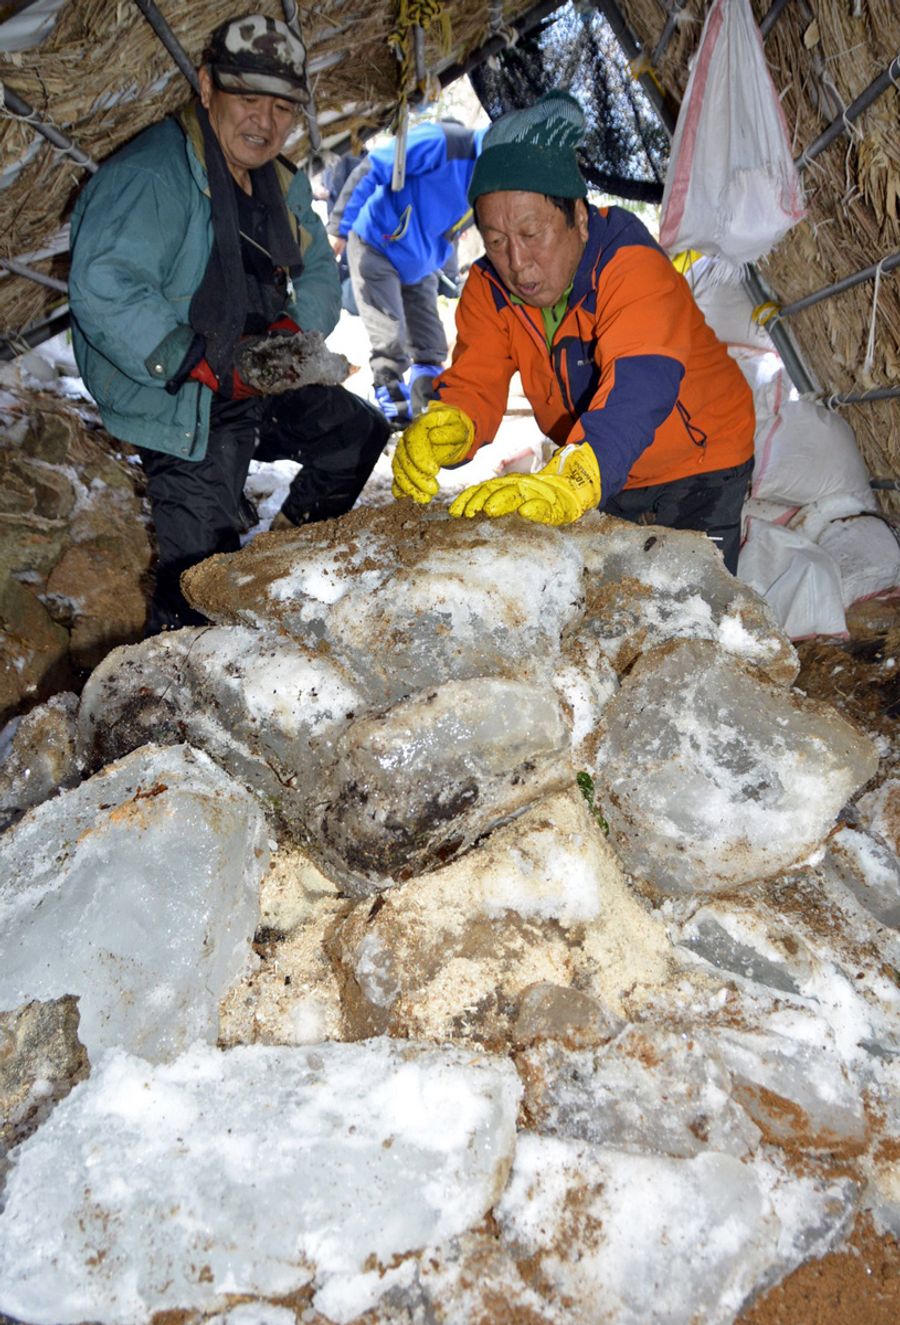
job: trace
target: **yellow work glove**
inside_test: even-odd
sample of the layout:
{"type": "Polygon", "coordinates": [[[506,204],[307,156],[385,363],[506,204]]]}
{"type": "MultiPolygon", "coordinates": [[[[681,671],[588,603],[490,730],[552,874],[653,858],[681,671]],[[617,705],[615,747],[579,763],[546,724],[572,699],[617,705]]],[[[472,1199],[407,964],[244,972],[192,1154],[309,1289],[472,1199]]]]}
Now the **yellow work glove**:
{"type": "Polygon", "coordinates": [[[461,409],[432,400],[427,410],[406,427],[398,443],[392,462],[393,474],[392,494],[396,498],[409,497],[421,504],[428,503],[438,491],[437,475],[441,467],[453,464],[465,458],[474,442],[474,424],[461,409]]]}
{"type": "Polygon", "coordinates": [[[601,479],[596,456],[588,443],[578,445],[570,444],[556,453],[548,464],[536,474],[515,474],[488,480],[467,489],[456,498],[449,508],[450,515],[471,517],[480,512],[492,517],[507,515],[516,512],[524,518],[544,525],[563,525],[579,519],[586,511],[597,507],[601,498],[601,479]]]}

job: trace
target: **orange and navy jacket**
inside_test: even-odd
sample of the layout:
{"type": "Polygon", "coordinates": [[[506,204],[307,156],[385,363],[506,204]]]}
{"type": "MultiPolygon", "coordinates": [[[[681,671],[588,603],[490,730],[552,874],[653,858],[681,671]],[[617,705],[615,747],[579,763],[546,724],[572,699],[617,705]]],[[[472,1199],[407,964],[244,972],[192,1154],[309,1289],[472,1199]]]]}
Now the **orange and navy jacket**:
{"type": "Polygon", "coordinates": [[[741,371],[704,320],[687,283],[634,214],[618,207],[589,208],[589,235],[561,323],[548,349],[541,310],[515,303],[487,257],[472,266],[457,310],[457,338],[451,365],[434,380],[437,397],[464,410],[474,421],[476,440],[471,453],[494,438],[506,408],[510,380],[517,370],[541,430],[558,445],[588,441],[598,458],[604,500],[624,488],[642,487],[741,465],[753,455],[754,415],[752,396],[741,371]]]}

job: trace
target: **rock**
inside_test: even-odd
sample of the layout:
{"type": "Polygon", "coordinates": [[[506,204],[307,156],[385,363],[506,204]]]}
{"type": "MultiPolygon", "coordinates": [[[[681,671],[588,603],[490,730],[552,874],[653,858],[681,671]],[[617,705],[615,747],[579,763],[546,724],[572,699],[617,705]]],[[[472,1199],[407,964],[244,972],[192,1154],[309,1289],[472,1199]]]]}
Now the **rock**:
{"type": "Polygon", "coordinates": [[[900,931],[900,860],[895,852],[885,841],[864,832],[843,825],[830,839],[830,851],[842,881],[858,901],[882,925],[900,931]]]}
{"type": "Polygon", "coordinates": [[[883,840],[896,855],[900,855],[900,776],[887,779],[876,789],[859,798],[857,802],[857,808],[862,823],[883,840]]]}
{"type": "MultiPolygon", "coordinates": [[[[52,540],[53,523],[66,521],[75,506],[76,494],[71,479],[63,472],[17,451],[0,448],[0,469],[4,484],[3,495],[0,499],[0,511],[7,518],[16,517],[24,523],[29,522],[36,532],[45,528],[52,540]]],[[[16,560],[13,564],[17,570],[40,570],[40,565],[18,564],[16,560]]],[[[15,556],[14,550],[9,549],[9,554],[15,556]]]]}
{"type": "Polygon", "coordinates": [[[511,1181],[496,1211],[504,1246],[548,1287],[544,1296],[564,1308],[569,1325],[596,1325],[598,1304],[614,1325],[695,1325],[730,1325],[748,1299],[812,1256],[821,1256],[845,1234],[852,1220],[857,1189],[848,1180],[790,1176],[764,1159],[748,1164],[731,1155],[709,1152],[685,1159],[626,1153],[587,1144],[520,1134],[511,1181]]]}
{"type": "Polygon", "coordinates": [[[198,1045],[167,1066],[154,1066],[117,1050],[57,1108],[39,1132],[20,1147],[8,1183],[8,1202],[0,1221],[0,1309],[38,1325],[69,1325],[89,1319],[108,1325],[131,1325],[167,1310],[221,1311],[243,1295],[280,1299],[312,1281],[315,1307],[333,1322],[350,1322],[397,1283],[410,1283],[416,1262],[402,1259],[430,1243],[441,1244],[479,1222],[501,1193],[513,1155],[519,1085],[510,1063],[461,1050],[375,1040],[362,1045],[321,1045],[311,1050],[246,1047],[224,1053],[198,1045]]]}
{"type": "Polygon", "coordinates": [[[765,600],[726,571],[721,555],[709,538],[696,532],[638,525],[604,516],[590,522],[581,520],[571,528],[584,557],[588,595],[584,629],[592,634],[619,673],[625,672],[638,655],[672,640],[685,638],[709,640],[736,658],[760,669],[770,680],[788,687],[800,670],[797,655],[765,600]]]}
{"type": "Polygon", "coordinates": [[[449,682],[376,713],[331,651],[306,649],[269,631],[237,626],[189,628],[112,652],[95,670],[85,686],[79,713],[79,754],[91,768],[149,741],[186,741],[205,751],[235,777],[257,790],[327,874],[353,895],[365,895],[457,855],[482,834],[572,777],[572,758],[585,762],[592,749],[593,728],[616,683],[601,666],[598,678],[580,678],[562,668],[555,687],[493,677],[449,682]]]}
{"type": "Polygon", "coordinates": [[[871,1111],[877,1114],[881,1127],[881,1139],[862,1160],[862,1167],[867,1177],[867,1187],[864,1196],[864,1207],[870,1210],[877,1229],[896,1239],[900,1238],[900,1058],[895,1058],[884,1070],[880,1089],[872,1102],[871,1111]]]}
{"type": "Polygon", "coordinates": [[[35,458],[47,465],[61,465],[70,458],[70,451],[79,433],[79,422],[76,414],[67,412],[65,407],[55,403],[56,407],[43,400],[42,405],[33,410],[28,419],[28,428],[22,443],[22,448],[26,454],[35,458]]]}
{"type": "Polygon", "coordinates": [[[564,1307],[552,1303],[528,1283],[527,1266],[522,1273],[508,1250],[492,1235],[475,1231],[465,1234],[445,1247],[430,1249],[420,1265],[419,1276],[429,1313],[427,1319],[438,1325],[567,1325],[568,1313],[564,1307]]]}
{"type": "Polygon", "coordinates": [[[731,1095],[732,1083],[728,1072],[700,1035],[687,1031],[673,1031],[650,1025],[627,1026],[612,1042],[595,1048],[571,1049],[555,1041],[539,1042],[520,1053],[516,1061],[525,1085],[524,1106],[532,1129],[541,1134],[564,1137],[619,1149],[686,1158],[709,1150],[743,1157],[757,1148],[761,1133],[731,1095]]]}
{"type": "Polygon", "coordinates": [[[73,661],[77,666],[89,669],[101,662],[108,652],[118,644],[131,641],[140,636],[145,626],[147,614],[146,595],[140,584],[140,576],[150,563],[150,549],[144,536],[145,554],[142,565],[129,560],[127,542],[108,537],[74,544],[65,550],[48,577],[46,589],[48,600],[54,602],[57,615],[64,615],[70,627],[70,649],[73,661]]]}
{"type": "Polygon", "coordinates": [[[816,866],[792,872],[737,893],[696,904],[695,899],[682,899],[689,914],[677,918],[678,904],[665,904],[670,916],[669,933],[679,952],[708,971],[718,970],[735,1002],[752,1008],[752,1022],[815,1045],[827,1056],[836,1054],[845,1066],[864,1080],[871,1077],[874,1057],[900,1055],[900,936],[879,923],[847,884],[847,862],[829,850],[816,866]]]}
{"type": "Polygon", "coordinates": [[[762,985],[768,990],[797,995],[810,986],[815,957],[785,918],[753,904],[744,908],[730,900],[719,905],[715,901],[694,910],[687,922],[672,931],[672,938],[707,963],[752,985],[762,985]]]}
{"type": "Polygon", "coordinates": [[[343,668],[330,657],[300,647],[290,639],[243,627],[216,628],[198,627],[167,633],[111,653],[93,672],[84,689],[79,715],[79,749],[88,766],[96,767],[147,742],[187,742],[203,750],[232,775],[257,791],[280,819],[290,824],[295,834],[305,836],[305,803],[318,794],[323,763],[333,762],[333,741],[354,714],[365,709],[365,699],[343,668]]]}
{"type": "Polygon", "coordinates": [[[332,767],[322,774],[317,790],[316,821],[310,824],[311,841],[330,852],[325,872],[339,880],[350,895],[363,896],[438,866],[471,846],[476,839],[570,779],[569,732],[555,695],[527,683],[488,677],[464,681],[450,681],[393,706],[388,712],[358,718],[336,737],[332,767]]]}
{"type": "Polygon", "coordinates": [[[571,629],[583,613],[583,562],[567,532],[521,522],[466,522],[449,520],[445,512],[410,510],[407,503],[383,508],[360,508],[334,524],[328,522],[291,533],[262,535],[233,556],[212,558],[187,572],[183,582],[189,601],[215,622],[273,625],[304,644],[321,638],[380,706],[441,682],[487,676],[521,676],[524,662],[543,679],[549,679],[562,632],[571,629]]]}
{"type": "Polygon", "coordinates": [[[141,504],[142,471],[118,458],[112,451],[121,447],[100,430],[92,433],[70,404],[35,392],[19,391],[26,412],[0,439],[0,617],[7,638],[0,650],[0,722],[33,702],[79,681],[78,670],[92,666],[113,643],[141,635],[146,614],[144,577],[151,555],[146,517],[141,504]]]}
{"type": "Polygon", "coordinates": [[[345,1034],[358,1037],[387,1030],[393,1035],[439,1040],[475,1041],[494,1047],[510,1043],[523,992],[538,983],[567,987],[575,983],[614,1017],[654,995],[669,975],[669,945],[663,929],[630,894],[613,853],[576,792],[547,797],[511,824],[499,828],[479,846],[443,869],[383,892],[370,906],[360,904],[336,927],[331,946],[333,959],[344,974],[345,1034]]]}
{"type": "Polygon", "coordinates": [[[605,1044],[622,1030],[624,1023],[597,999],[576,989],[545,983],[538,983],[526,988],[521,995],[511,1036],[515,1045],[524,1046],[548,1040],[559,1041],[570,1049],[605,1044]]]}
{"type": "Polygon", "coordinates": [[[0,839],[0,1009],[12,1009],[29,1000],[79,996],[82,1038],[93,1064],[109,1046],[123,1046],[163,1061],[197,1039],[215,1041],[217,1001],[244,966],[258,914],[258,881],[267,861],[265,823],[254,799],[200,753],[187,747],[145,748],[31,812],[0,839]]]}
{"type": "Polygon", "coordinates": [[[71,678],[68,660],[69,633],[54,622],[41,602],[27,587],[11,577],[0,578],[0,723],[5,723],[25,704],[32,703],[64,689],[71,678]]]}
{"type": "Polygon", "coordinates": [[[58,1101],[66,1096],[75,1084],[88,1075],[89,1067],[86,1052],[78,1037],[77,999],[65,997],[52,1002],[33,1002],[12,1011],[0,1013],[0,1192],[6,1168],[5,1153],[32,1134],[47,1118],[58,1101]]]}
{"type": "Polygon", "coordinates": [[[828,706],[784,690],[737,663],[708,641],[681,641],[641,657],[602,714],[603,732],[593,773],[614,846],[626,867],[664,893],[715,891],[776,874],[811,855],[822,842],[842,806],[876,771],[879,759],[871,741],[828,706]]]}
{"type": "Polygon", "coordinates": [[[718,1028],[708,1033],[708,1040],[733,1080],[733,1098],[742,1105],[769,1144],[795,1151],[823,1152],[844,1157],[862,1152],[869,1141],[869,1129],[859,1089],[852,1083],[837,1056],[783,1035],[740,1031],[718,1028]]]}
{"type": "Polygon", "coordinates": [[[29,712],[17,725],[7,757],[0,765],[0,831],[19,819],[30,808],[43,802],[60,789],[77,785],[81,773],[76,753],[75,722],[78,700],[72,692],[62,692],[29,712]]]}

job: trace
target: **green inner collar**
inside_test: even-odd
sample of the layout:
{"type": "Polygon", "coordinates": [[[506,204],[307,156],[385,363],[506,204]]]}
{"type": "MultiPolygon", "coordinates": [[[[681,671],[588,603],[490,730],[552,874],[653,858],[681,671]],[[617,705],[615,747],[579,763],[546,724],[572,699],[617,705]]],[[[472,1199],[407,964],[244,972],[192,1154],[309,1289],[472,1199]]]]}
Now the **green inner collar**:
{"type": "MultiPolygon", "coordinates": [[[[569,285],[556,303],[552,306],[539,309],[544,325],[544,335],[549,348],[552,344],[553,338],[564,317],[568,304],[568,300],[574,286],[574,280],[569,285]]],[[[525,301],[510,292],[509,297],[513,304],[519,306],[528,306],[525,301]]]]}

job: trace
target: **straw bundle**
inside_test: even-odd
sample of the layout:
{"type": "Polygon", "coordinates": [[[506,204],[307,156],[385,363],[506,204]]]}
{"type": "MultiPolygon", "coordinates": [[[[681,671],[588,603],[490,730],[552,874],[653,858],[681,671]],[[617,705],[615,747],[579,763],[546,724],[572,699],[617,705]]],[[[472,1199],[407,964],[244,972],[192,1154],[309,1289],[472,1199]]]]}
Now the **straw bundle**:
{"type": "MultiPolygon", "coordinates": [[[[171,112],[191,94],[187,82],[135,4],[127,0],[67,0],[50,35],[37,48],[0,57],[0,80],[98,162],[150,123],[171,112]]],[[[399,0],[382,0],[375,6],[360,6],[357,0],[318,0],[298,6],[309,58],[317,126],[325,147],[348,138],[357,141],[389,123],[396,109],[400,65],[388,42],[399,8],[399,0]]],[[[4,222],[0,236],[0,257],[17,258],[39,250],[62,226],[88,173],[60,154],[28,125],[0,115],[0,171],[24,161],[16,177],[2,194],[4,222]]],[[[284,17],[279,0],[258,0],[243,5],[232,0],[159,0],[158,7],[193,64],[198,64],[211,30],[222,20],[251,9],[284,17]]],[[[426,65],[437,74],[482,44],[488,33],[487,9],[480,0],[444,0],[451,41],[445,49],[440,22],[426,29],[426,65]]],[[[24,279],[0,275],[0,335],[20,331],[64,301],[61,295],[24,279]]],[[[296,163],[305,161],[310,151],[305,122],[287,150],[296,163]]],[[[531,7],[534,0],[506,0],[503,19],[508,23],[531,7]]],[[[34,269],[66,279],[65,261],[33,262],[34,269]]]]}
{"type": "MultiPolygon", "coordinates": [[[[857,120],[853,133],[842,135],[809,165],[804,174],[808,218],[793,229],[760,268],[782,306],[900,251],[900,136],[897,132],[898,92],[891,88],[857,120]]],[[[860,7],[851,0],[791,0],[770,32],[764,48],[798,157],[890,63],[900,49],[900,13],[894,0],[868,0],[860,7]]],[[[874,284],[871,280],[806,310],[786,321],[812,374],[826,395],[900,385],[900,269],[882,276],[875,316],[875,345],[870,366],[865,363],[873,310],[874,284]]],[[[856,432],[859,444],[873,477],[900,476],[900,400],[845,406],[842,412],[856,432]]],[[[710,0],[687,0],[657,72],[664,86],[681,100],[710,0]]],[[[620,0],[620,6],[638,40],[649,52],[656,46],[669,9],[658,0],[620,0]]],[[[771,6],[771,0],[751,0],[756,18],[761,19],[771,6]]],[[[885,508],[900,511],[900,493],[884,497],[885,508]]]]}

